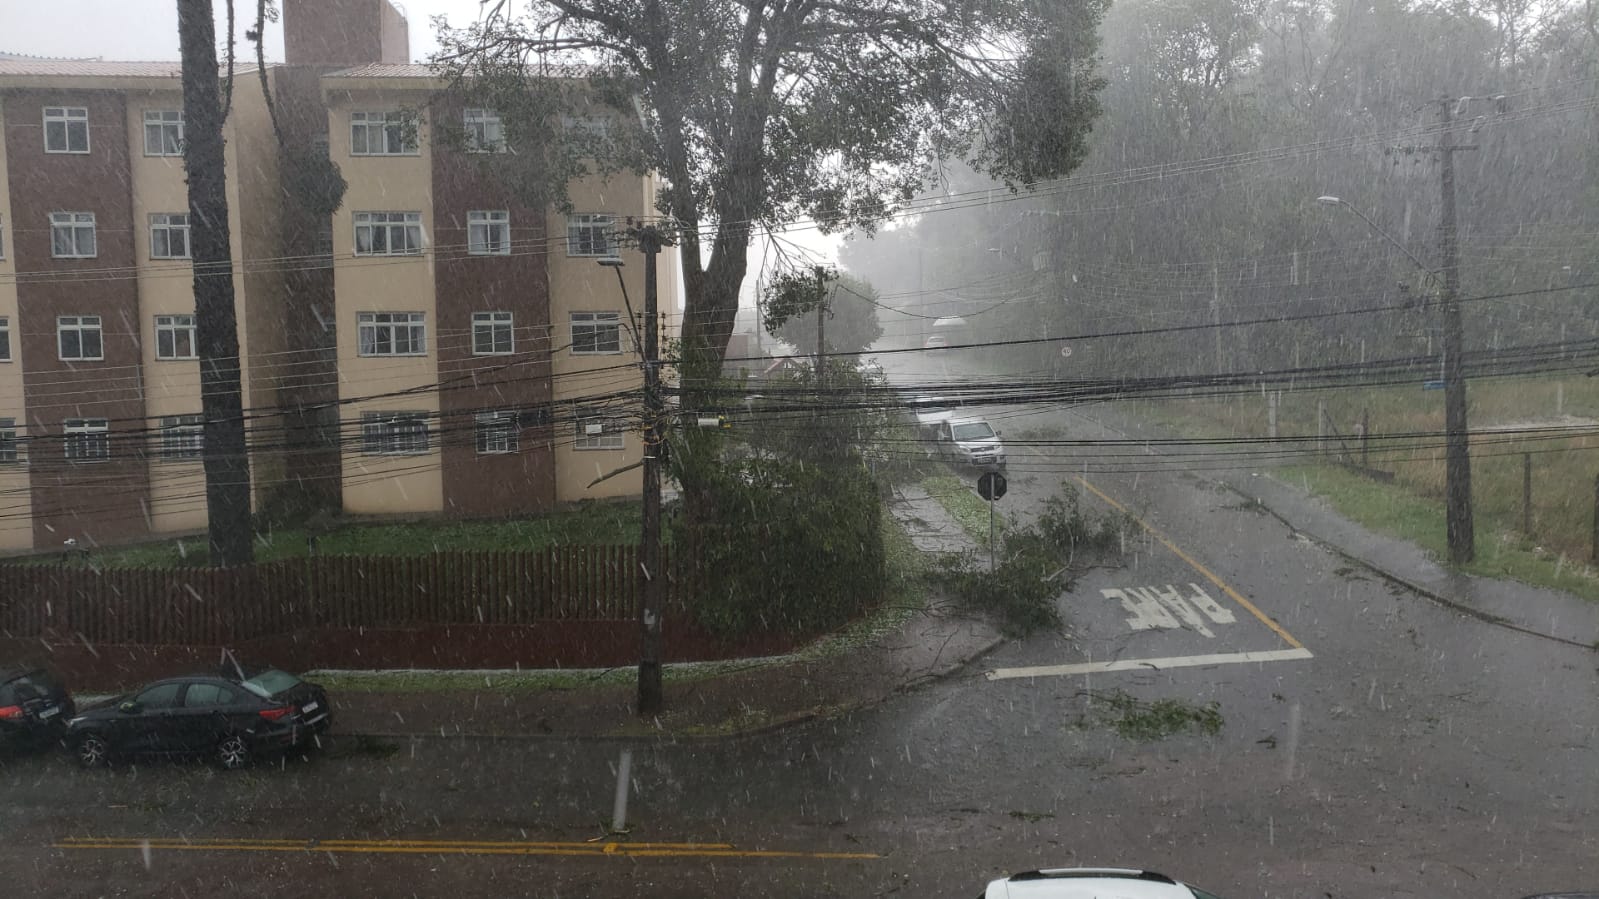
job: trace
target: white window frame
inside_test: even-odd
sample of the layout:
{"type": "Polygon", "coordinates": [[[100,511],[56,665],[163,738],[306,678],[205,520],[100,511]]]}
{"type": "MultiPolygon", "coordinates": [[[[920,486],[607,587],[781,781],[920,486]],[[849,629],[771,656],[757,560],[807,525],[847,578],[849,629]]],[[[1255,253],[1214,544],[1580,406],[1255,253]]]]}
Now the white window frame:
{"type": "Polygon", "coordinates": [[[496,111],[488,108],[465,108],[463,112],[463,124],[467,151],[473,153],[494,153],[503,152],[507,149],[502,120],[496,111]]]}
{"type": "Polygon", "coordinates": [[[195,316],[191,314],[155,315],[154,322],[156,345],[155,358],[160,361],[191,361],[197,359],[197,333],[195,316]],[[185,340],[187,345],[187,353],[182,352],[185,340]]]}
{"type": "Polygon", "coordinates": [[[468,254],[473,255],[509,255],[511,250],[511,234],[509,214],[508,210],[472,210],[467,212],[468,236],[468,254]]]}
{"type": "Polygon", "coordinates": [[[48,106],[42,108],[44,149],[47,154],[61,154],[84,155],[90,153],[90,140],[88,111],[86,107],[48,106]],[[56,126],[65,146],[53,148],[51,144],[52,126],[56,126]],[[73,136],[75,132],[82,133],[81,149],[74,148],[73,136]]]}
{"type": "Polygon", "coordinates": [[[616,355],[623,352],[621,313],[612,311],[584,311],[569,313],[571,355],[616,355]],[[615,349],[603,348],[600,333],[615,328],[615,349]]]}
{"type": "Polygon", "coordinates": [[[392,456],[426,455],[431,451],[431,437],[428,421],[430,413],[423,411],[382,411],[362,413],[362,440],[361,447],[363,455],[392,456]]]}
{"type": "Polygon", "coordinates": [[[23,461],[17,431],[15,418],[3,416],[0,420],[0,464],[17,464],[23,461]]]}
{"type": "Polygon", "coordinates": [[[587,410],[579,410],[575,425],[576,431],[573,448],[578,451],[615,451],[625,449],[626,443],[625,429],[616,419],[593,413],[587,410]]]}
{"type": "Polygon", "coordinates": [[[360,312],[358,316],[357,348],[360,357],[425,356],[427,343],[425,313],[419,312],[360,312]]]}
{"type": "Polygon", "coordinates": [[[350,151],[352,156],[420,156],[420,143],[419,122],[412,123],[408,114],[398,111],[355,110],[350,113],[350,151]],[[373,148],[374,133],[377,137],[378,149],[373,148]],[[411,142],[406,144],[408,136],[411,142]]]}
{"type": "Polygon", "coordinates": [[[564,132],[578,132],[603,139],[609,137],[613,121],[607,116],[595,116],[563,114],[561,118],[561,125],[564,132]]]}
{"type": "Polygon", "coordinates": [[[57,338],[58,360],[63,361],[104,361],[104,344],[103,323],[101,317],[97,315],[57,316],[57,338]],[[63,340],[68,333],[77,334],[78,355],[67,355],[63,340]],[[91,333],[94,335],[94,339],[99,351],[93,355],[86,354],[84,336],[91,333]]]}
{"type": "Polygon", "coordinates": [[[505,455],[519,453],[520,443],[520,421],[518,413],[506,409],[475,414],[475,447],[478,455],[505,455]]]}
{"type": "Polygon", "coordinates": [[[92,212],[58,211],[49,213],[51,233],[51,258],[96,258],[98,249],[96,215],[92,212]],[[71,252],[59,252],[63,244],[60,238],[64,233],[71,252]],[[86,253],[83,245],[86,233],[88,246],[86,253]]]}
{"type": "Polygon", "coordinates": [[[182,157],[184,150],[185,124],[182,109],[148,109],[143,111],[144,133],[144,155],[148,157],[182,157]],[[168,137],[173,138],[169,144],[168,137]],[[152,144],[152,136],[156,138],[152,144]]]}
{"type": "Polygon", "coordinates": [[[188,260],[192,258],[191,234],[188,213],[151,213],[149,219],[150,259],[155,260],[188,260]],[[182,245],[182,253],[173,253],[173,237],[181,234],[182,245]],[[164,245],[164,252],[158,252],[158,233],[160,237],[159,243],[164,245]]]}
{"type": "Polygon", "coordinates": [[[66,462],[74,464],[95,464],[109,461],[110,453],[108,420],[104,418],[70,418],[63,421],[63,449],[66,462]]]}
{"type": "Polygon", "coordinates": [[[514,317],[513,312],[503,311],[490,311],[488,312],[473,312],[472,317],[471,337],[472,355],[477,356],[509,355],[515,352],[514,317]]]}
{"type": "Polygon", "coordinates": [[[0,362],[13,362],[10,322],[9,317],[0,316],[0,362]]]}
{"type": "Polygon", "coordinates": [[[200,414],[184,414],[162,417],[160,421],[160,442],[159,459],[170,462],[190,462],[204,459],[204,417],[200,414]]]}
{"type": "Polygon", "coordinates": [[[602,257],[610,255],[614,248],[610,233],[615,228],[616,216],[606,213],[578,213],[567,217],[567,256],[572,257],[602,257]]]}
{"type": "Polygon", "coordinates": [[[423,250],[423,237],[420,212],[390,211],[363,211],[353,213],[354,233],[354,256],[399,256],[420,255],[423,250]],[[396,249],[398,236],[400,249],[396,249]],[[378,247],[380,235],[382,248],[378,247]]]}

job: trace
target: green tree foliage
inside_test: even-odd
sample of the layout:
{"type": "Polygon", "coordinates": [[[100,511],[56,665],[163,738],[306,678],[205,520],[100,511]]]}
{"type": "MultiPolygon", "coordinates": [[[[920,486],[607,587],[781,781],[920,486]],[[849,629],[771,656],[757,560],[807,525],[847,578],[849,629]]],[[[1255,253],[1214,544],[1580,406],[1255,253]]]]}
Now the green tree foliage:
{"type": "MultiPolygon", "coordinates": [[[[438,21],[442,50],[434,60],[453,83],[502,110],[511,139],[535,141],[575,99],[553,96],[582,81],[590,99],[624,112],[610,117],[620,143],[594,142],[594,165],[648,167],[667,179],[660,209],[680,225],[686,305],[682,331],[686,362],[706,378],[720,365],[732,327],[752,229],[808,217],[828,228],[869,227],[931,180],[943,161],[961,157],[997,177],[1024,182],[1063,175],[1078,163],[1100,85],[1093,76],[1094,30],[1104,0],[988,0],[954,3],[913,0],[754,0],[535,0],[526,4],[487,3],[478,24],[455,30],[438,21]]],[[[585,166],[580,153],[532,152],[553,197],[585,166]]]]}
{"type": "Polygon", "coordinates": [[[819,273],[796,272],[774,278],[761,297],[764,324],[768,333],[795,347],[800,353],[815,353],[817,345],[817,308],[822,306],[825,353],[859,354],[868,348],[884,334],[878,314],[881,307],[876,290],[865,280],[827,268],[819,273]]]}

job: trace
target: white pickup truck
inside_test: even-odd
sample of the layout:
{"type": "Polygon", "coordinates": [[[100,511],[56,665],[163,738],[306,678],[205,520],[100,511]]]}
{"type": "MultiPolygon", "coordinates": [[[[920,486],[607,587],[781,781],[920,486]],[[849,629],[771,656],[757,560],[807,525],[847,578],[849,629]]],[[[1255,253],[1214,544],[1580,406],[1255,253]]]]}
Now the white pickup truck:
{"type": "Polygon", "coordinates": [[[919,406],[914,412],[918,433],[929,445],[931,454],[945,461],[988,469],[1003,470],[1006,466],[1006,454],[999,435],[985,419],[975,416],[958,416],[953,409],[935,406],[919,406]]]}

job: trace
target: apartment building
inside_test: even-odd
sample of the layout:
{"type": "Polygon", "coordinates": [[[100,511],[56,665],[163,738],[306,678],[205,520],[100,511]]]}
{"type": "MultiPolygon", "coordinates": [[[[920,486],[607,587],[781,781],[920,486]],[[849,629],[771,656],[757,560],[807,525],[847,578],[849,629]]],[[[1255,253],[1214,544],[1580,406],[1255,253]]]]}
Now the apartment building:
{"type": "MultiPolygon", "coordinates": [[[[226,128],[229,201],[244,392],[257,510],[288,493],[355,515],[493,517],[526,514],[564,501],[638,493],[637,470],[591,483],[641,458],[635,403],[613,398],[638,389],[639,372],[615,269],[601,266],[626,218],[652,216],[658,183],[635,175],[572,185],[573,215],[522,205],[481,162],[507,150],[495,111],[452,103],[429,68],[406,63],[406,23],[386,0],[289,0],[283,5],[287,62],[266,72],[277,111],[276,132],[254,72],[236,82],[226,128]],[[308,148],[334,162],[348,186],[336,211],[323,215],[299,191],[308,148]],[[443,138],[446,123],[474,137],[465,147],[443,138]]],[[[205,513],[179,74],[178,64],[0,58],[0,497],[0,551],[57,550],[66,542],[113,543],[202,529],[205,513]]],[[[678,306],[675,256],[662,254],[661,308],[678,306]]],[[[642,259],[624,250],[626,291],[642,297],[642,259]]]]}

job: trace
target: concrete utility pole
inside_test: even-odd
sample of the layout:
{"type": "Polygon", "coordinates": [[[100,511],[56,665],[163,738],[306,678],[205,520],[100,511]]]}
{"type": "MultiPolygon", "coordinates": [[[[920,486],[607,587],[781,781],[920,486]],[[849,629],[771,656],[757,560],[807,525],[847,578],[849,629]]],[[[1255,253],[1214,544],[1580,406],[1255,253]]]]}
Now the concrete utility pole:
{"type": "Polygon", "coordinates": [[[233,566],[253,562],[250,471],[242,409],[241,374],[225,180],[223,122],[212,0],[178,0],[184,123],[184,165],[187,172],[193,282],[203,420],[203,468],[205,473],[210,560],[212,565],[233,566]]]}
{"type": "Polygon", "coordinates": [[[662,568],[661,525],[661,463],[665,454],[664,405],[659,388],[660,369],[657,308],[658,292],[657,257],[665,242],[662,234],[655,226],[642,226],[633,231],[645,260],[643,395],[646,423],[642,464],[643,502],[640,562],[642,579],[641,628],[641,654],[639,667],[637,708],[640,715],[656,715],[662,710],[664,703],[662,680],[662,616],[665,573],[662,568]]]}
{"type": "Polygon", "coordinates": [[[1444,97],[1439,100],[1442,129],[1437,150],[1441,155],[1441,201],[1440,236],[1443,284],[1441,307],[1443,317],[1444,375],[1446,426],[1446,503],[1447,541],[1451,561],[1458,565],[1469,563],[1474,559],[1474,534],[1466,387],[1463,365],[1464,331],[1458,299],[1459,286],[1454,155],[1457,151],[1475,148],[1454,145],[1452,133],[1452,98],[1444,97]]]}
{"type": "Polygon", "coordinates": [[[826,303],[824,298],[825,286],[825,270],[820,264],[814,267],[818,293],[817,316],[817,346],[816,379],[818,390],[822,388],[825,379],[824,375],[826,361],[825,338],[825,321],[826,303]]]}

